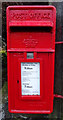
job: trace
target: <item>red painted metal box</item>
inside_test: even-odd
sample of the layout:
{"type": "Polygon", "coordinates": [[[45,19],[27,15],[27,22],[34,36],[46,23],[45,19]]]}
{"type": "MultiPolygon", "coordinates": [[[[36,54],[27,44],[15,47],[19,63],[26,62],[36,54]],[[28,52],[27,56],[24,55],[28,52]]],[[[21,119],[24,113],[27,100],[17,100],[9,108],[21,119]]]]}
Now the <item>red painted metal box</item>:
{"type": "Polygon", "coordinates": [[[52,112],[53,110],[53,101],[54,95],[53,97],[54,81],[54,64],[55,44],[55,33],[56,15],[56,11],[55,7],[51,6],[9,6],[7,9],[7,55],[8,75],[8,102],[9,112],[14,113],[46,113],[48,114],[52,112]]]}

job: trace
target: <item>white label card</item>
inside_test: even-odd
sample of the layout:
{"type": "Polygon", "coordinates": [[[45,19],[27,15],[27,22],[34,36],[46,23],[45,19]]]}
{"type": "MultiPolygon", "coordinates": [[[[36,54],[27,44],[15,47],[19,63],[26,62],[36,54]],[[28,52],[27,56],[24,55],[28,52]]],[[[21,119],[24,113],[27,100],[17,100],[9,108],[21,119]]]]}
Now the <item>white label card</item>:
{"type": "Polygon", "coordinates": [[[40,63],[38,62],[22,62],[21,65],[21,79],[22,91],[22,95],[40,95],[40,63]]]}

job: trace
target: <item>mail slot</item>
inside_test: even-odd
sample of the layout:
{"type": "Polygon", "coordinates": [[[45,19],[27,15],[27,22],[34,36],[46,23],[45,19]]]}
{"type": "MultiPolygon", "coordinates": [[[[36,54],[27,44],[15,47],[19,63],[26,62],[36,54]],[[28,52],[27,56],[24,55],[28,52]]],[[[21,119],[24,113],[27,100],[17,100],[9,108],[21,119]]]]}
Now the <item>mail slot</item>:
{"type": "Polygon", "coordinates": [[[7,9],[7,56],[8,76],[8,102],[9,112],[14,113],[33,113],[50,114],[53,110],[53,103],[54,95],[53,97],[54,83],[54,65],[55,45],[55,35],[56,15],[56,10],[54,6],[9,6],[7,9]]]}

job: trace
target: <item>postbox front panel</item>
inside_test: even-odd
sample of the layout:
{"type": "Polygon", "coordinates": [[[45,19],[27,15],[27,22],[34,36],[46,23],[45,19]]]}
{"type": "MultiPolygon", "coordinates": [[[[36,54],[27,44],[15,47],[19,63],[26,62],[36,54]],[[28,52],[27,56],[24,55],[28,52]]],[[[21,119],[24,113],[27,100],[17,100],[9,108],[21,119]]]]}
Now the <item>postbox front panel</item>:
{"type": "Polygon", "coordinates": [[[20,49],[30,48],[28,49],[32,48],[39,49],[37,48],[41,49],[43,48],[43,49],[47,48],[48,49],[54,46],[52,45],[54,44],[50,44],[54,41],[51,40],[52,34],[51,35],[52,29],[49,27],[42,27],[38,26],[40,27],[13,27],[11,28],[10,41],[10,46],[8,47],[13,48],[19,48],[17,49],[22,48],[20,49]]]}
{"type": "Polygon", "coordinates": [[[13,113],[46,113],[48,114],[52,112],[53,110],[53,95],[54,75],[54,62],[55,42],[55,8],[52,6],[28,6],[16,6],[12,7],[12,6],[7,8],[7,50],[8,70],[8,101],[9,111],[13,113]]]}

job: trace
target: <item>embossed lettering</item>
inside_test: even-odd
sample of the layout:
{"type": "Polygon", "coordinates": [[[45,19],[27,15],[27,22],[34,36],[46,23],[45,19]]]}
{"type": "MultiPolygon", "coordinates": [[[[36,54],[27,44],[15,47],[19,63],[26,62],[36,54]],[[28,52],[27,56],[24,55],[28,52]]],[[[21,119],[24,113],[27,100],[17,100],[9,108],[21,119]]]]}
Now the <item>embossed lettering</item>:
{"type": "Polygon", "coordinates": [[[50,19],[51,17],[51,13],[50,12],[46,12],[42,11],[44,12],[38,11],[33,11],[35,12],[31,11],[31,13],[28,9],[28,12],[26,9],[24,13],[24,11],[19,12],[21,11],[17,12],[15,11],[11,12],[10,17],[11,15],[11,20],[16,20],[20,21],[27,20],[25,21],[30,20],[37,20],[50,19]]]}

